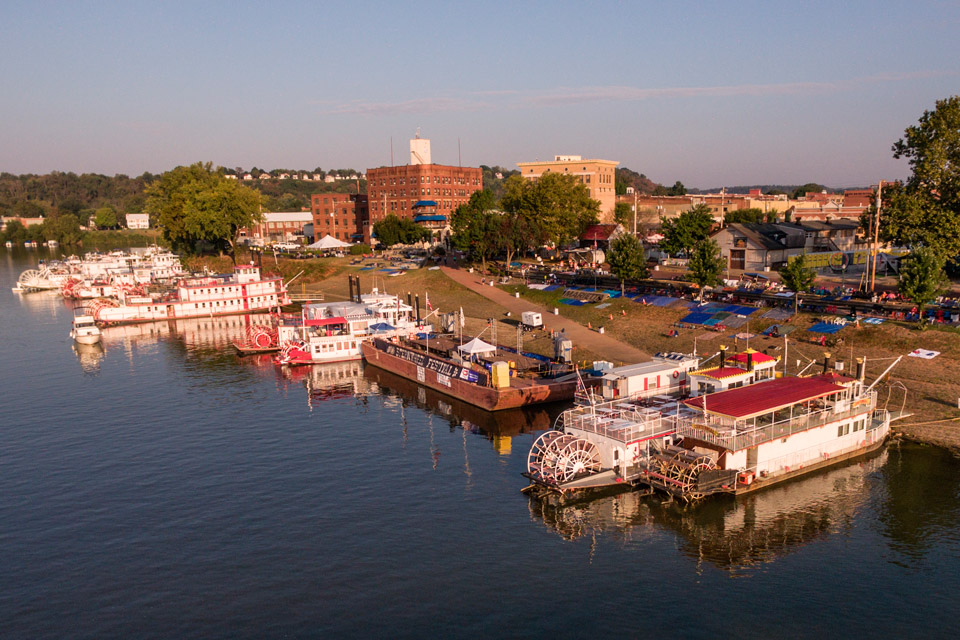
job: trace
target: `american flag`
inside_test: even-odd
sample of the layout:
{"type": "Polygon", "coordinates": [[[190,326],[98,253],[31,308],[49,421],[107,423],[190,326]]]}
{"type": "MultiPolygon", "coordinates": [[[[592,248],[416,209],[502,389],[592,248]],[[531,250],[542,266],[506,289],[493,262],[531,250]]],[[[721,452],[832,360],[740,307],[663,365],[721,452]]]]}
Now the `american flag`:
{"type": "Polygon", "coordinates": [[[428,292],[425,292],[425,300],[426,306],[429,311],[430,311],[434,310],[430,302],[428,292]]]}

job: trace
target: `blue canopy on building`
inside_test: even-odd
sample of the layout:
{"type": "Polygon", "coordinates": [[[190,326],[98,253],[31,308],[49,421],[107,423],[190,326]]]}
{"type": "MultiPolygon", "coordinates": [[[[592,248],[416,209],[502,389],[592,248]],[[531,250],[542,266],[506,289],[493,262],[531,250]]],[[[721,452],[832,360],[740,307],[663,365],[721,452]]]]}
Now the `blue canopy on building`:
{"type": "Polygon", "coordinates": [[[426,214],[422,215],[419,215],[414,218],[414,222],[435,221],[446,221],[447,217],[441,214],[426,214]]]}
{"type": "Polygon", "coordinates": [[[437,205],[436,201],[428,200],[421,200],[416,202],[413,206],[413,208],[426,207],[436,207],[437,205]]]}

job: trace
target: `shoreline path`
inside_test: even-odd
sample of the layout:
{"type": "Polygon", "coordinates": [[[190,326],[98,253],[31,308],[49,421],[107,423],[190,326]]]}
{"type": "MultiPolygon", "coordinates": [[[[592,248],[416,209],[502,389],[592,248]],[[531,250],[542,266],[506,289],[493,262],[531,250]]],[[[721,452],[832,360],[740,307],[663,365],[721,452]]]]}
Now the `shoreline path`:
{"type": "Polygon", "coordinates": [[[630,364],[649,360],[651,355],[647,352],[585,327],[575,321],[559,315],[553,315],[552,311],[522,298],[517,298],[495,286],[484,285],[480,282],[481,274],[444,266],[440,269],[452,280],[502,306],[518,317],[524,311],[539,311],[543,316],[545,325],[556,331],[563,329],[574,343],[574,347],[588,350],[598,357],[612,362],[616,365],[620,363],[630,364]]]}

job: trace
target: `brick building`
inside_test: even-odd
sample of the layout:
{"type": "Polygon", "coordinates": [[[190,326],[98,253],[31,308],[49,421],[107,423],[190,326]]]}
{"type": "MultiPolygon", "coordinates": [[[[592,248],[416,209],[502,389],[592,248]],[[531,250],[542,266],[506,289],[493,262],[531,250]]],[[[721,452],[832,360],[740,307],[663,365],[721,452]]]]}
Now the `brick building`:
{"type": "Polygon", "coordinates": [[[435,203],[432,215],[450,216],[459,206],[468,202],[472,193],[482,190],[482,172],[480,168],[452,166],[431,163],[430,140],[418,137],[410,141],[410,164],[392,167],[380,167],[367,170],[367,188],[369,199],[369,216],[371,225],[390,214],[403,218],[412,219],[418,213],[413,210],[418,201],[431,201],[435,203]]]}
{"type": "Polygon", "coordinates": [[[320,193],[311,195],[311,212],[313,220],[314,237],[318,240],[328,235],[345,242],[359,242],[370,243],[371,226],[367,194],[320,193]]]}

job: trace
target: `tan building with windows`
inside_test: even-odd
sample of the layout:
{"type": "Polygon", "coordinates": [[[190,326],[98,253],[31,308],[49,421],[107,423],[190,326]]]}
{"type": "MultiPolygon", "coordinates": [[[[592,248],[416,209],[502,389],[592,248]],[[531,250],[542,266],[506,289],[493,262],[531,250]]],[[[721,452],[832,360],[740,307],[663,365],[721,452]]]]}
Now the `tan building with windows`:
{"type": "Polygon", "coordinates": [[[545,173],[552,172],[576,176],[582,184],[587,187],[590,197],[600,202],[600,220],[603,224],[612,222],[616,203],[615,178],[615,170],[620,162],[597,159],[584,159],[577,155],[564,156],[558,155],[551,161],[521,162],[517,163],[523,177],[529,179],[536,179],[545,173]]]}

